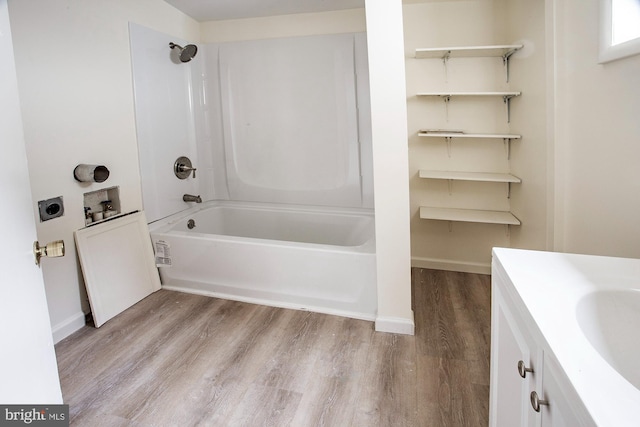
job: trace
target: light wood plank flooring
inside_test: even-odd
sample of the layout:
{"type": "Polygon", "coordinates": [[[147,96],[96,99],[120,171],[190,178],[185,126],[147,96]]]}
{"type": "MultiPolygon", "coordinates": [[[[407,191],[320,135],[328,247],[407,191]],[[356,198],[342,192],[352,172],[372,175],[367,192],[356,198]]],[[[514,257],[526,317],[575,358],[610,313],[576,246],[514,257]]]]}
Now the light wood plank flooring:
{"type": "Polygon", "coordinates": [[[97,329],[86,327],[56,345],[64,402],[70,404],[71,426],[349,426],[484,426],[488,425],[490,300],[490,276],[421,269],[412,269],[416,336],[375,333],[371,322],[307,312],[274,308],[161,290],[97,329]]]}

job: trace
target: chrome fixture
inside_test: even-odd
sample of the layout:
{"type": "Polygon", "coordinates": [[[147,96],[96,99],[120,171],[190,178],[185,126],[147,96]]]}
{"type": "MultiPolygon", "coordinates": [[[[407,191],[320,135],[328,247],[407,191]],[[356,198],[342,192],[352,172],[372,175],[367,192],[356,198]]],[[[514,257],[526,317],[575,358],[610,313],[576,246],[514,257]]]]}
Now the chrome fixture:
{"type": "Polygon", "coordinates": [[[188,62],[196,56],[197,52],[197,46],[193,45],[194,44],[189,44],[183,47],[172,42],[168,44],[171,49],[177,48],[179,51],[179,57],[180,61],[184,63],[188,62]]]}
{"type": "Polygon", "coordinates": [[[526,377],[527,372],[533,373],[534,372],[532,368],[531,367],[527,368],[524,362],[525,361],[520,360],[518,363],[518,371],[519,375],[523,378],[527,378],[526,377]]]}
{"type": "Polygon", "coordinates": [[[530,399],[532,407],[533,408],[535,412],[540,412],[540,406],[543,405],[549,405],[549,401],[547,400],[540,399],[536,391],[532,391],[530,394],[530,399]]]}
{"type": "Polygon", "coordinates": [[[183,201],[187,202],[191,202],[202,203],[202,200],[200,196],[196,196],[188,194],[184,194],[183,197],[183,201]]]}
{"type": "Polygon", "coordinates": [[[194,220],[193,219],[189,219],[187,223],[187,225],[188,229],[192,229],[195,228],[196,225],[194,220]]]}
{"type": "Polygon", "coordinates": [[[185,156],[181,156],[175,161],[174,166],[174,174],[180,179],[186,179],[193,171],[193,178],[196,178],[196,168],[192,167],[191,160],[185,156]]]}

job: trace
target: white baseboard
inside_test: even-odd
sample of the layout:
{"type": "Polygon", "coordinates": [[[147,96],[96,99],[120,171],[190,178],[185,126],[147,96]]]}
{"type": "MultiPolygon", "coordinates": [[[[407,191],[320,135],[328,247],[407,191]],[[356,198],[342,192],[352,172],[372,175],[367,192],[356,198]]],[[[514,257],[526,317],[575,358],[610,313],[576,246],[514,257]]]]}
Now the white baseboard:
{"type": "Polygon", "coordinates": [[[408,335],[415,335],[415,323],[413,317],[413,311],[410,319],[405,318],[385,317],[377,317],[375,321],[375,331],[380,332],[384,332],[401,334],[408,335]]]}
{"type": "Polygon", "coordinates": [[[491,263],[485,263],[465,262],[440,259],[424,258],[416,257],[412,257],[410,266],[415,267],[442,270],[460,272],[481,274],[485,274],[489,275],[491,272],[491,263]]]}
{"type": "Polygon", "coordinates": [[[85,326],[85,315],[83,312],[79,312],[63,321],[57,324],[52,326],[52,330],[54,345],[80,329],[85,326]]]}

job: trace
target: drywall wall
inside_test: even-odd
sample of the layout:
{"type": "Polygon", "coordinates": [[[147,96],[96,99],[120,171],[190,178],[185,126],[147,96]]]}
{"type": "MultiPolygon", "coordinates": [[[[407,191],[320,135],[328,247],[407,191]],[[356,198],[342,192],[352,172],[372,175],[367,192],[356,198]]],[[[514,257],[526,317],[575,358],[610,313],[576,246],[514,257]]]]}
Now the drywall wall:
{"type": "Polygon", "coordinates": [[[549,138],[551,123],[548,123],[548,109],[554,110],[547,87],[554,84],[547,72],[549,65],[546,56],[545,13],[545,0],[499,0],[496,5],[504,17],[505,35],[507,43],[517,43],[525,46],[510,59],[510,83],[511,87],[522,92],[522,96],[514,100],[511,117],[511,131],[522,136],[520,141],[512,143],[512,148],[510,164],[511,172],[522,179],[522,184],[513,185],[510,203],[511,211],[523,222],[521,227],[512,227],[510,239],[511,247],[539,250],[552,249],[553,245],[552,232],[553,221],[549,221],[553,211],[552,192],[553,179],[549,156],[553,148],[553,138],[549,138]]]}
{"type": "Polygon", "coordinates": [[[413,313],[411,309],[410,244],[409,223],[409,189],[407,185],[408,166],[407,137],[407,118],[404,62],[403,57],[403,38],[402,5],[400,1],[378,0],[366,0],[367,35],[370,77],[375,207],[376,222],[375,226],[378,292],[378,312],[375,330],[413,334],[414,330],[413,313]]]}
{"type": "Polygon", "coordinates": [[[38,239],[45,242],[64,238],[67,250],[66,257],[42,266],[54,338],[59,340],[84,325],[84,313],[88,307],[74,245],[73,231],[84,226],[83,193],[116,185],[120,187],[121,206],[124,211],[142,209],[136,137],[128,25],[130,21],[188,40],[199,40],[199,24],[161,0],[115,1],[22,0],[9,2],[9,15],[11,21],[34,208],[37,201],[60,195],[64,197],[65,213],[63,217],[38,224],[38,239]],[[73,179],[73,169],[78,163],[105,164],[111,172],[109,179],[101,184],[80,184],[73,179]]]}
{"type": "Polygon", "coordinates": [[[556,249],[570,252],[640,258],[640,169],[638,162],[640,155],[640,54],[604,64],[598,64],[599,1],[565,0],[553,2],[555,23],[556,96],[557,100],[555,143],[555,231],[556,249]]]}
{"type": "Polygon", "coordinates": [[[299,14],[243,19],[202,22],[201,27],[201,41],[207,43],[251,40],[324,34],[332,34],[362,32],[366,31],[365,18],[365,9],[348,9],[346,10],[317,13],[299,14]]]}

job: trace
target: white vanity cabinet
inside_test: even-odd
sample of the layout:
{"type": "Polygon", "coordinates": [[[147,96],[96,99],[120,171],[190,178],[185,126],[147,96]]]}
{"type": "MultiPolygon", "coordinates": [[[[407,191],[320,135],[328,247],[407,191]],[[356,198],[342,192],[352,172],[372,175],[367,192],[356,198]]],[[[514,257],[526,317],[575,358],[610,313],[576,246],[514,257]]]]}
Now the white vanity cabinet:
{"type": "Polygon", "coordinates": [[[552,352],[527,309],[518,292],[499,260],[494,252],[492,267],[492,303],[490,400],[489,423],[490,427],[590,426],[594,424],[565,375],[560,365],[556,362],[552,352]],[[539,412],[535,410],[534,393],[538,398],[539,412]]]}
{"type": "Polygon", "coordinates": [[[513,426],[531,427],[536,426],[536,414],[531,408],[529,401],[530,393],[535,390],[541,376],[538,364],[539,355],[537,345],[514,313],[508,298],[496,283],[496,276],[494,272],[492,287],[491,375],[490,406],[490,427],[513,426]]]}

